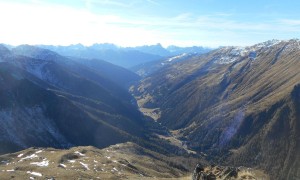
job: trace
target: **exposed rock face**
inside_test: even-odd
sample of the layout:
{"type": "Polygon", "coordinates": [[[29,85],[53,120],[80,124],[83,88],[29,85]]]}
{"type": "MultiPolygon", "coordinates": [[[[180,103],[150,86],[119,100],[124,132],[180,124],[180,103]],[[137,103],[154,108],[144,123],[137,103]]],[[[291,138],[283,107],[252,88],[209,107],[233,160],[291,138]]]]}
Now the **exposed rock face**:
{"type": "Polygon", "coordinates": [[[204,171],[204,167],[200,164],[197,164],[197,165],[193,173],[192,179],[195,180],[199,180],[201,175],[204,171]]]}
{"type": "Polygon", "coordinates": [[[213,165],[206,167],[200,164],[197,164],[192,176],[192,180],[234,180],[253,179],[251,180],[258,179],[265,180],[269,179],[268,175],[265,174],[261,171],[243,167],[238,167],[240,168],[233,167],[217,166],[213,165]]]}

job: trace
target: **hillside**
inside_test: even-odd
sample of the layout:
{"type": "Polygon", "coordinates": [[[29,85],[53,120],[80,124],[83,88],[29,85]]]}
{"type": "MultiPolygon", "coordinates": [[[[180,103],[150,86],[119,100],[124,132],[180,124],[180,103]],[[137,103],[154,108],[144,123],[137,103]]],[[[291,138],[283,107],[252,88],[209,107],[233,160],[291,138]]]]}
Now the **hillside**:
{"type": "Polygon", "coordinates": [[[107,73],[100,68],[94,69],[69,58],[64,57],[51,51],[30,46],[21,46],[10,51],[4,47],[1,47],[1,53],[0,72],[1,85],[0,94],[1,98],[0,117],[1,118],[0,149],[0,154],[13,152],[33,146],[38,147],[48,147],[63,148],[84,145],[92,145],[101,148],[114,144],[130,141],[146,147],[161,152],[167,152],[167,149],[173,153],[179,152],[177,148],[169,145],[167,141],[162,140],[152,135],[152,131],[158,131],[165,134],[167,131],[153,125],[153,122],[147,120],[138,110],[131,95],[126,91],[126,84],[135,78],[132,73],[122,68],[106,63],[100,61],[98,65],[105,64],[106,71],[111,70],[117,74],[111,74],[107,73]],[[115,79],[116,75],[120,77],[118,82],[114,82],[109,79],[115,79]],[[157,145],[163,145],[158,148],[157,145]]]}
{"type": "Polygon", "coordinates": [[[274,40],[247,47],[223,47],[204,55],[195,56],[182,62],[178,62],[160,69],[151,75],[143,79],[132,91],[135,95],[141,108],[147,109],[150,111],[155,109],[155,113],[159,114],[158,122],[171,129],[178,139],[186,142],[188,147],[195,151],[208,153],[211,158],[223,163],[263,168],[275,179],[291,179],[298,176],[299,164],[299,125],[298,85],[300,81],[299,61],[300,53],[299,40],[279,41],[274,40]]]}
{"type": "Polygon", "coordinates": [[[80,178],[85,179],[152,179],[177,178],[187,176],[195,159],[184,159],[181,157],[170,157],[150,151],[132,143],[125,143],[123,144],[119,144],[103,149],[99,149],[90,146],[86,147],[76,147],[66,150],[61,150],[50,148],[32,148],[8,155],[4,155],[0,156],[0,179],[19,179],[23,178],[30,179],[42,179],[46,178],[65,179],[76,179],[80,178]]]}
{"type": "MultiPolygon", "coordinates": [[[[110,125],[106,121],[111,121],[111,125],[114,121],[118,121],[122,120],[128,123],[132,121],[115,108],[115,110],[110,107],[91,101],[97,105],[99,109],[98,116],[93,116],[81,107],[80,101],[85,100],[77,96],[77,102],[67,95],[64,95],[51,90],[45,89],[50,86],[26,72],[6,63],[0,63],[1,91],[1,142],[1,153],[11,152],[33,146],[69,147],[76,145],[88,145],[92,144],[99,147],[104,147],[108,145],[123,141],[129,137],[125,132],[110,125]],[[107,114],[108,112],[121,114],[118,118],[108,114],[104,121],[103,117],[105,110],[107,114]],[[114,138],[103,138],[103,133],[107,136],[111,136],[114,138]],[[48,85],[45,87],[40,87],[44,85],[48,85]]],[[[131,133],[138,132],[140,128],[137,128],[131,133]]],[[[122,124],[118,127],[122,129],[122,124]]]]}

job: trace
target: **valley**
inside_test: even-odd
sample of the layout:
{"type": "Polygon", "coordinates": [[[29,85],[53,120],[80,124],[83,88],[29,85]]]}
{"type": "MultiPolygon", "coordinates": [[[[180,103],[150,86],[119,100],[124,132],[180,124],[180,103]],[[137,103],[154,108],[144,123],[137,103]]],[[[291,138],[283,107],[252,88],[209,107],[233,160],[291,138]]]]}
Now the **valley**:
{"type": "Polygon", "coordinates": [[[269,41],[247,47],[228,47],[220,48],[204,55],[196,55],[182,62],[178,62],[162,68],[141,80],[132,91],[137,97],[142,97],[142,108],[153,109],[160,108],[160,118],[156,121],[171,130],[179,132],[176,137],[182,141],[187,142],[187,147],[194,151],[208,153],[208,159],[237,166],[257,167],[266,170],[275,179],[289,179],[296,176],[299,166],[295,163],[299,153],[299,134],[298,99],[292,94],[297,94],[297,88],[300,81],[299,66],[299,40],[293,40],[286,41],[269,41]],[[285,153],[280,149],[286,149],[285,153]]]}
{"type": "Polygon", "coordinates": [[[202,177],[211,174],[221,179],[229,179],[227,170],[240,168],[235,179],[297,179],[299,170],[299,127],[300,83],[299,59],[300,51],[299,40],[292,39],[284,41],[273,40],[245,47],[230,46],[217,48],[206,53],[191,53],[187,51],[180,55],[167,56],[137,65],[129,70],[99,59],[66,56],[56,53],[67,47],[56,47],[56,52],[52,51],[53,47],[21,45],[10,49],[3,45],[0,46],[0,131],[0,172],[0,179],[19,179],[23,177],[34,179],[52,178],[57,179],[77,178],[90,179],[192,179],[193,171],[198,163],[203,165],[202,177]]]}

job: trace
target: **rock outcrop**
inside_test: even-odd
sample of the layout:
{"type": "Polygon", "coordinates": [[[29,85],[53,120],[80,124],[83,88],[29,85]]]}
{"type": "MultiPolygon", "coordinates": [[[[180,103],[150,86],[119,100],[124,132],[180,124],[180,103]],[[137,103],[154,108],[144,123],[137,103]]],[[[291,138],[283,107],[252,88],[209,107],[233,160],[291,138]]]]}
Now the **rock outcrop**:
{"type": "Polygon", "coordinates": [[[192,180],[247,180],[254,180],[258,179],[263,180],[267,180],[270,178],[265,173],[259,170],[243,167],[236,167],[218,166],[214,165],[208,166],[206,167],[201,164],[197,164],[192,176],[192,180]]]}

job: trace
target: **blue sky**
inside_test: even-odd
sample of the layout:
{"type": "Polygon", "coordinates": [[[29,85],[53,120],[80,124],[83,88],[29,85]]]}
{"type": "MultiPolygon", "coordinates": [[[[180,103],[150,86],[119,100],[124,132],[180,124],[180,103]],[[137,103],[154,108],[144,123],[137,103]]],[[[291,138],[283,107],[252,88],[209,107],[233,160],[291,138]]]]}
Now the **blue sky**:
{"type": "Polygon", "coordinates": [[[231,45],[236,45],[240,46],[249,45],[272,39],[285,39],[300,38],[300,1],[294,0],[279,1],[275,0],[254,0],[250,1],[242,0],[64,0],[0,0],[0,43],[4,43],[16,45],[21,44],[44,44],[65,45],[81,43],[86,45],[90,45],[94,43],[114,43],[121,46],[134,46],[160,43],[165,46],[171,45],[186,46],[199,45],[213,47],[231,45]]]}

